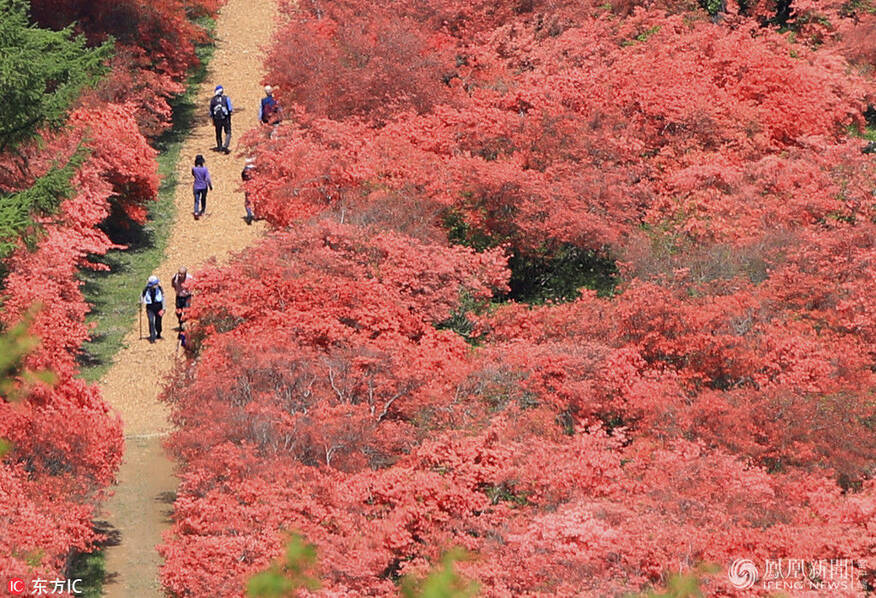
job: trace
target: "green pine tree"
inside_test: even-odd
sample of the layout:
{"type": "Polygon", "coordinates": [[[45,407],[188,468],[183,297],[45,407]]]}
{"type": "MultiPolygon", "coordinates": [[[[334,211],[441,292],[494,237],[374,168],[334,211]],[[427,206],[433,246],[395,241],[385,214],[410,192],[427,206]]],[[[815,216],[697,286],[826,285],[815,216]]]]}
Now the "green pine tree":
{"type": "MultiPolygon", "coordinates": [[[[35,306],[25,314],[18,324],[5,331],[0,330],[0,401],[11,402],[23,399],[30,387],[37,382],[52,384],[56,381],[56,376],[51,372],[29,370],[25,365],[25,358],[39,343],[39,339],[28,332],[29,327],[39,306],[35,306]]],[[[0,436],[0,459],[11,449],[10,443],[0,436]]]]}
{"type": "Polygon", "coordinates": [[[79,150],[66,165],[53,168],[46,174],[36,180],[32,186],[18,193],[0,194],[0,281],[5,277],[6,270],[2,262],[16,248],[18,239],[23,239],[27,247],[32,247],[38,238],[39,228],[33,221],[32,215],[47,215],[53,213],[63,199],[70,196],[73,190],[70,180],[76,169],[82,162],[84,152],[79,150]]]}
{"type": "Polygon", "coordinates": [[[83,36],[75,36],[69,27],[60,31],[41,29],[29,23],[28,4],[25,0],[0,0],[0,152],[13,150],[22,144],[35,138],[42,127],[57,127],[64,123],[70,107],[85,86],[95,83],[105,71],[105,63],[112,51],[112,44],[108,42],[93,48],[87,48],[83,36]]]}
{"type": "MultiPolygon", "coordinates": [[[[70,109],[84,87],[94,84],[106,70],[105,64],[112,51],[112,42],[88,49],[84,37],[74,35],[70,27],[60,31],[41,29],[29,23],[28,4],[25,0],[0,0],[0,153],[5,153],[9,159],[0,174],[0,183],[8,188],[32,179],[25,155],[17,150],[29,142],[39,141],[39,131],[59,127],[65,122],[70,109]]],[[[62,200],[71,194],[70,178],[83,159],[83,152],[79,150],[69,162],[59,164],[34,182],[31,186],[21,191],[0,193],[0,281],[6,273],[2,263],[22,238],[30,247],[36,241],[39,228],[34,222],[34,215],[45,216],[54,212],[62,200]]]]}

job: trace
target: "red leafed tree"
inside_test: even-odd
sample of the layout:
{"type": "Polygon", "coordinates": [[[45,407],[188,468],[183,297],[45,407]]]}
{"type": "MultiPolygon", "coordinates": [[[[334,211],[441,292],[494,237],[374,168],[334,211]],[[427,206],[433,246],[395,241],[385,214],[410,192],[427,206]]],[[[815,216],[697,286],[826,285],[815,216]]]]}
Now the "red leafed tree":
{"type": "MultiPolygon", "coordinates": [[[[53,579],[65,570],[71,550],[89,551],[97,537],[91,522],[103,489],[113,481],[122,453],[121,423],[101,399],[96,387],[77,378],[76,354],[89,333],[84,321],[87,310],[75,273],[79,267],[92,265],[89,258],[116,246],[96,227],[108,217],[113,204],[139,222],[145,219],[145,202],[154,198],[158,183],[153,151],[146,143],[130,113],[122,107],[107,107],[76,111],[70,118],[72,130],[49,144],[48,155],[69,155],[81,142],[88,155],[71,180],[76,195],[62,202],[57,214],[43,223],[44,233],[33,252],[23,247],[5,264],[9,271],[4,288],[3,323],[12,325],[32,305],[41,306],[30,328],[43,342],[27,359],[28,368],[51,371],[57,376],[53,386],[38,385],[19,403],[0,402],[0,436],[12,444],[0,470],[10,484],[4,482],[3,521],[2,571],[12,576],[37,576],[53,579]]],[[[38,169],[42,154],[31,164],[38,169]]]]}
{"type": "MultiPolygon", "coordinates": [[[[183,485],[192,490],[193,509],[199,508],[199,497],[216,487],[210,464],[200,456],[222,450],[239,454],[247,463],[240,475],[249,476],[275,461],[309,467],[320,464],[332,471],[356,472],[390,464],[422,434],[412,422],[425,417],[436,425],[468,416],[444,410],[442,398],[465,371],[466,344],[452,332],[435,330],[434,325],[447,318],[464,296],[484,298],[504,286],[507,277],[498,255],[417,243],[390,233],[369,234],[361,229],[324,223],[300,230],[272,236],[267,243],[242,255],[234,264],[238,272],[233,282],[222,271],[201,273],[197,278],[198,300],[192,310],[191,337],[206,368],[182,369],[167,392],[182,425],[170,443],[175,452],[192,467],[183,485]],[[231,284],[237,297],[259,296],[259,302],[226,303],[231,284]],[[225,400],[214,401],[231,376],[239,380],[225,400]],[[239,453],[232,446],[241,443],[247,448],[239,453]],[[241,416],[249,422],[243,430],[239,425],[241,416]]],[[[202,553],[170,543],[165,549],[168,560],[165,571],[166,584],[178,592],[190,572],[184,562],[196,563],[202,553]]],[[[224,580],[270,558],[266,545],[247,541],[251,556],[221,576],[224,580]]],[[[198,523],[181,517],[182,530],[198,523]]]]}
{"type": "Polygon", "coordinates": [[[423,113],[445,96],[451,96],[451,90],[442,79],[453,59],[451,43],[444,36],[421,30],[410,17],[399,16],[391,6],[370,6],[366,12],[347,3],[334,3],[307,10],[305,2],[292,9],[296,16],[288,21],[278,35],[284,42],[275,46],[266,63],[271,67],[265,78],[278,88],[277,96],[281,102],[301,104],[310,117],[339,118],[350,115],[381,116],[406,107],[423,113]],[[289,44],[300,49],[294,54],[287,51],[289,44]],[[300,12],[310,13],[311,18],[302,20],[300,12]]]}
{"type": "MultiPolygon", "coordinates": [[[[257,145],[263,175],[252,187],[258,209],[278,225],[322,211],[345,209],[355,215],[384,210],[386,199],[420,205],[433,222],[452,221],[457,238],[478,247],[508,243],[516,254],[555,255],[563,245],[618,254],[643,222],[652,227],[673,228],[681,242],[752,240],[766,219],[776,226],[796,226],[866,213],[873,201],[866,188],[867,172],[855,145],[834,143],[847,125],[860,123],[868,88],[865,80],[845,74],[845,65],[768,31],[742,27],[727,31],[705,21],[686,26],[685,18],[640,13],[617,24],[595,19],[547,35],[529,19],[496,28],[481,46],[467,48],[447,86],[467,88],[426,115],[397,111],[398,118],[378,128],[355,122],[315,121],[303,129],[290,126],[282,137],[257,145]],[[745,200],[754,192],[764,199],[754,202],[745,200]],[[841,192],[849,175],[856,181],[841,192]],[[792,156],[777,155],[788,148],[792,156]]],[[[330,85],[302,84],[306,90],[358,101],[367,85],[341,91],[330,85]]],[[[271,63],[298,60],[284,44],[276,45],[271,63]]],[[[341,111],[387,121],[362,108],[341,111]]],[[[309,115],[329,114],[301,99],[309,115]]],[[[318,29],[326,27],[325,20],[304,21],[318,29]]]]}
{"type": "MultiPolygon", "coordinates": [[[[523,2],[394,2],[377,8],[352,1],[287,6],[295,18],[281,30],[269,55],[269,82],[278,84],[289,119],[246,138],[257,172],[246,185],[258,212],[279,230],[227,268],[201,273],[191,332],[195,354],[178,370],[167,392],[179,429],[168,443],[183,464],[174,532],[165,546],[164,584],[175,594],[240,595],[246,578],[280,553],[283,531],[295,530],[317,545],[325,594],[390,595],[402,574],[425,571],[449,547],[460,544],[478,556],[459,566],[490,595],[616,596],[659,585],[669,571],[744,558],[856,559],[865,573],[872,567],[874,369],[873,256],[874,162],[857,137],[874,94],[872,78],[842,57],[866,60],[866,43],[855,44],[849,16],[834,6],[797,5],[785,19],[795,36],[775,29],[780,5],[706,6],[523,2]],[[513,276],[543,287],[588,265],[578,262],[548,270],[571,249],[616,260],[618,283],[613,289],[583,290],[566,303],[484,305],[508,281],[501,258],[508,255],[513,276]],[[835,32],[804,19],[825,12],[835,32]]],[[[735,595],[723,570],[707,580],[715,595],[735,595]]]]}

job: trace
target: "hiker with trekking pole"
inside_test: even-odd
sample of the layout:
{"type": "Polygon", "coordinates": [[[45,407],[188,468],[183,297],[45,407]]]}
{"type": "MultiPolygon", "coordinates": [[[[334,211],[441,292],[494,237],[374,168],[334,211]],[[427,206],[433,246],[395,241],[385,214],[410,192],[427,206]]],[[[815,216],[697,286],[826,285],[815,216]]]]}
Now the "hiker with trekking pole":
{"type": "MultiPolygon", "coordinates": [[[[154,343],[156,339],[162,339],[162,318],[164,314],[164,303],[163,290],[159,283],[159,278],[153,275],[148,278],[147,284],[141,295],[141,302],[145,307],[150,330],[149,342],[154,343]]],[[[141,318],[141,338],[142,336],[142,316],[141,318]]]]}

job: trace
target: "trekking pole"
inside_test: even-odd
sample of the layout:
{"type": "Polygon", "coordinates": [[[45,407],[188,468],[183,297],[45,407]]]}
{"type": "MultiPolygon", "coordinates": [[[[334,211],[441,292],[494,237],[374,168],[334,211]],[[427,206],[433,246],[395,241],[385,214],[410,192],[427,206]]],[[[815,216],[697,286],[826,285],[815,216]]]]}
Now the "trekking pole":
{"type": "Polygon", "coordinates": [[[143,337],[142,332],[142,324],[143,304],[141,300],[139,303],[139,339],[137,340],[142,340],[143,337]]]}

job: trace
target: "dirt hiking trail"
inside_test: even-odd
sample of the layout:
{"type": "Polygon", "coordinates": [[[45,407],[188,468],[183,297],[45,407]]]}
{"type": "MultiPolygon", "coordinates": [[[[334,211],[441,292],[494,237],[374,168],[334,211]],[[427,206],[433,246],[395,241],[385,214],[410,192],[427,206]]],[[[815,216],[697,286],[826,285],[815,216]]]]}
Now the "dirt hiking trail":
{"type": "MultiPolygon", "coordinates": [[[[138,322],[134,322],[110,370],[99,383],[104,399],[123,417],[126,450],[114,494],[103,507],[112,537],[116,537],[105,550],[107,575],[103,595],[110,598],[148,598],[165,596],[158,577],[161,559],[155,548],[170,524],[177,483],[173,465],[160,444],[171,429],[168,407],[157,400],[165,379],[175,363],[176,335],[171,277],[183,265],[196,277],[199,267],[214,256],[221,264],[232,253],[251,245],[264,231],[264,225],[257,222],[248,227],[244,221],[243,194],[238,191],[244,159],[236,155],[241,133],[257,125],[258,105],[264,94],[261,84],[263,48],[268,44],[278,17],[276,0],[229,0],[218,16],[216,33],[217,41],[207,78],[199,90],[193,131],[184,143],[176,169],[178,181],[175,196],[175,220],[162,265],[155,271],[165,292],[164,340],[148,343],[148,324],[143,313],[144,338],[140,339],[138,322]],[[233,105],[231,155],[211,151],[215,144],[214,129],[206,111],[215,86],[221,84],[233,105]],[[215,189],[208,194],[206,216],[195,222],[192,215],[193,204],[191,167],[197,154],[204,155],[215,189]]],[[[133,302],[143,288],[129,289],[133,302]]]]}

